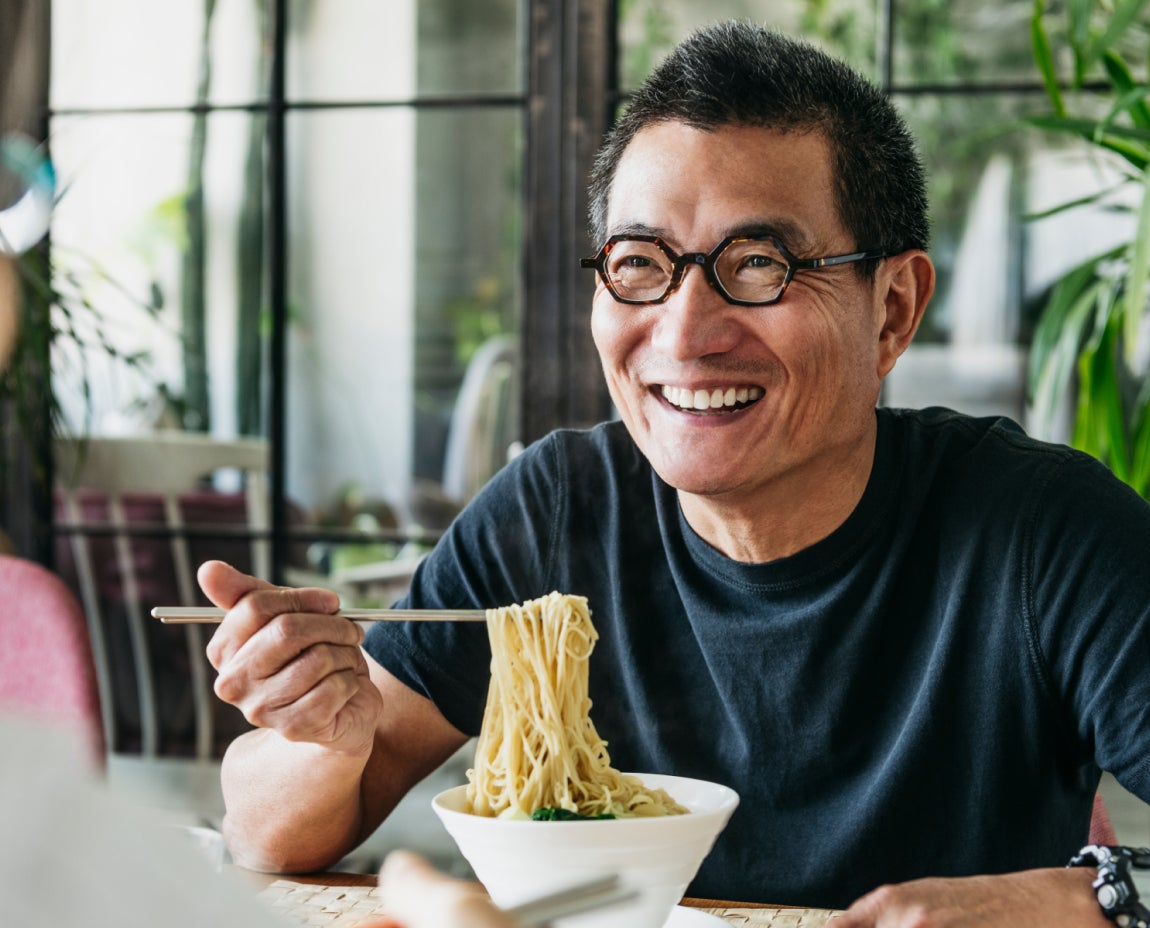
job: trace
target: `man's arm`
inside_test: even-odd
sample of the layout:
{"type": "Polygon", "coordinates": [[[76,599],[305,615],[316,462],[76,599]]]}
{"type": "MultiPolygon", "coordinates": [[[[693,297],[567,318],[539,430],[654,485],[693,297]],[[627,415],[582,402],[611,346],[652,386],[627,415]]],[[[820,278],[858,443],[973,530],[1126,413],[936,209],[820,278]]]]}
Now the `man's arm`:
{"type": "Polygon", "coordinates": [[[331,591],[275,588],[216,561],[202,566],[199,582],[211,600],[229,612],[208,647],[209,658],[218,671],[216,694],[240,708],[256,728],[232,743],[224,758],[222,780],[226,811],[223,833],[235,861],[248,868],[278,872],[304,872],[329,867],[371,833],[409,789],[451,755],[466,740],[428,700],[410,690],[371,660],[360,648],[364,633],[357,624],[333,615],[339,600],[331,591]]]}
{"type": "Polygon", "coordinates": [[[954,928],[1001,925],[1014,928],[1047,928],[1062,926],[1077,928],[1113,928],[1113,924],[1104,916],[1091,888],[1094,872],[1088,868],[1047,868],[995,876],[925,879],[881,887],[861,898],[833,923],[836,928],[907,928],[927,926],[954,928]]]}

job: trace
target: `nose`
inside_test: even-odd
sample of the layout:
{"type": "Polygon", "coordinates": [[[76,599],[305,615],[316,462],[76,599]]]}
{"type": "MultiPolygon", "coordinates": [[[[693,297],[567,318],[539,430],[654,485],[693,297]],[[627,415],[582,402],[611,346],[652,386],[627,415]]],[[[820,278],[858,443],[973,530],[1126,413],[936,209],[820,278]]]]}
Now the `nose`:
{"type": "Polygon", "coordinates": [[[680,286],[661,306],[659,316],[652,334],[652,345],[659,352],[676,361],[685,361],[731,350],[738,341],[739,325],[732,311],[739,308],[729,304],[707,278],[703,266],[691,263],[686,269],[680,286]]]}

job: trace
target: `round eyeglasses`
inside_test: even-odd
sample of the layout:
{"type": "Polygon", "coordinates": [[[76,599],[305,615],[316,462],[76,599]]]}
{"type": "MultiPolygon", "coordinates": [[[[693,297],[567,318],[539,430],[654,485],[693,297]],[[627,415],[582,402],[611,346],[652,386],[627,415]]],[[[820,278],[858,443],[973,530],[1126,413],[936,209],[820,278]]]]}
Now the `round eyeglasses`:
{"type": "Polygon", "coordinates": [[[664,302],[680,287],[687,269],[695,264],[701,266],[708,281],[731,304],[743,306],[770,305],[780,300],[796,272],[814,270],[888,256],[888,251],[868,250],[842,255],[805,259],[796,258],[774,236],[728,236],[708,253],[700,252],[677,254],[659,236],[632,234],[611,236],[595,256],[581,259],[580,267],[595,269],[614,298],[625,304],[656,304],[664,302]]]}

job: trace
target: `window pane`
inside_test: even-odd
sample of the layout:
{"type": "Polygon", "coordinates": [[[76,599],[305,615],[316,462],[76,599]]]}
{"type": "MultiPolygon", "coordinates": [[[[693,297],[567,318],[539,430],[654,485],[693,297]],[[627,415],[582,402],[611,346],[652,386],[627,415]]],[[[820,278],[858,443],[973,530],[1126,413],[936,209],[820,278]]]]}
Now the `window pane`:
{"type": "Polygon", "coordinates": [[[296,0],[291,5],[291,27],[288,64],[288,96],[293,99],[307,101],[349,101],[408,100],[417,95],[520,92],[523,84],[522,54],[519,44],[523,3],[513,0],[487,0],[483,4],[460,0],[390,0],[384,5],[375,0],[347,0],[325,4],[296,0]]]}
{"type": "Polygon", "coordinates": [[[897,100],[921,143],[928,173],[935,235],[931,252],[938,271],[937,287],[917,339],[887,380],[886,402],[902,406],[945,405],[974,413],[1002,413],[1025,420],[1026,347],[1051,284],[1074,265],[1113,246],[1131,233],[1131,216],[1100,205],[1079,208],[1035,221],[1025,218],[1112,186],[1118,174],[1079,143],[1031,130],[1000,131],[1026,114],[1045,110],[1044,98],[1036,95],[956,95],[901,98],[897,100]]]}
{"type": "Polygon", "coordinates": [[[633,90],[680,40],[696,29],[714,22],[730,19],[751,19],[790,35],[803,37],[827,51],[846,60],[868,77],[875,77],[876,5],[873,0],[833,0],[817,4],[796,0],[717,0],[704,4],[682,0],[625,0],[620,6],[619,34],[620,42],[620,85],[625,90],[633,90]]]}
{"type": "MultiPolygon", "coordinates": [[[[516,331],[519,317],[521,184],[519,168],[522,122],[519,111],[494,109],[420,111],[404,109],[297,112],[290,117],[292,317],[290,333],[288,471],[288,496],[320,525],[340,529],[443,528],[468,494],[464,483],[445,481],[445,455],[468,423],[452,423],[464,374],[475,371],[485,401],[475,404],[470,419],[494,414],[496,423],[480,430],[493,435],[488,456],[502,463],[515,433],[517,369],[498,338],[516,331]]],[[[484,451],[473,447],[465,459],[480,460],[484,451]]],[[[317,567],[332,554],[326,548],[317,553],[317,567]]],[[[352,551],[340,563],[356,560],[352,551]]]]}
{"type": "Polygon", "coordinates": [[[922,0],[898,8],[894,24],[893,79],[897,87],[919,83],[994,82],[1037,79],[1031,52],[1029,23],[1034,4],[1028,0],[1005,0],[991,4],[976,0],[922,0]]]}
{"type": "MultiPolygon", "coordinates": [[[[1031,41],[1031,18],[1035,4],[1029,0],[1001,0],[992,4],[981,0],[919,0],[915,3],[897,5],[894,26],[893,75],[894,85],[978,83],[983,85],[1021,82],[1038,83],[1041,79],[1035,64],[1031,41]]],[[[1060,75],[1067,81],[1073,76],[1073,64],[1066,46],[1067,19],[1064,4],[1057,4],[1044,19],[1060,75]]],[[[1129,62],[1145,62],[1147,54],[1147,30],[1127,30],[1127,43],[1122,49],[1129,62]]],[[[1087,81],[1103,78],[1101,63],[1095,61],[1086,74],[1087,81]]],[[[1102,29],[1104,13],[1096,12],[1095,28],[1102,29]]],[[[1139,14],[1145,24],[1150,13],[1139,14]]]]}
{"type": "Polygon", "coordinates": [[[159,425],[228,434],[259,434],[260,422],[241,418],[240,403],[262,407],[258,369],[262,274],[261,269],[262,184],[246,182],[244,171],[249,152],[262,152],[262,117],[227,112],[197,118],[188,114],[113,115],[57,118],[53,124],[53,152],[63,191],[52,225],[56,285],[88,348],[80,358],[66,337],[57,343],[56,389],[64,403],[71,431],[98,434],[144,433],[159,425]],[[242,250],[240,230],[246,211],[255,208],[255,255],[242,250]],[[239,365],[241,345],[255,343],[256,361],[239,365]],[[202,191],[202,207],[196,207],[196,188],[202,191]],[[192,260],[202,247],[202,263],[192,260]],[[192,281],[202,281],[198,297],[192,281]],[[92,397],[84,399],[85,381],[92,397]]]}
{"type": "Polygon", "coordinates": [[[260,12],[268,7],[266,0],[243,3],[215,3],[211,23],[205,23],[205,3],[191,0],[98,0],[54,0],[52,7],[52,105],[58,109],[160,106],[188,106],[196,102],[206,49],[208,89],[204,99],[215,104],[247,103],[261,98],[267,67],[260,57],[265,45],[259,38],[265,31],[260,12]]]}

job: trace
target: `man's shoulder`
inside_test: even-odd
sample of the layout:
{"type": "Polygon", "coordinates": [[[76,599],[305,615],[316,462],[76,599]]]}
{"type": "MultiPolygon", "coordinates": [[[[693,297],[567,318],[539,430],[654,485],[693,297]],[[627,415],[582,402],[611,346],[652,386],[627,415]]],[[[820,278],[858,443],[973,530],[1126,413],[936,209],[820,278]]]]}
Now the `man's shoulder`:
{"type": "Polygon", "coordinates": [[[952,458],[971,456],[1003,457],[1052,464],[1069,462],[1086,456],[1065,445],[1032,437],[1016,420],[1005,415],[975,416],[944,407],[927,407],[919,409],[899,408],[883,408],[879,414],[888,417],[898,431],[905,450],[909,453],[937,454],[952,458]]]}
{"type": "Polygon", "coordinates": [[[1058,500],[1070,510],[1086,510],[1096,506],[1142,509],[1136,493],[1094,457],[1070,446],[1030,436],[1015,420],[1005,416],[976,417],[940,407],[918,409],[886,409],[882,411],[911,472],[935,481],[941,478],[961,494],[964,488],[986,502],[1001,498],[1016,503],[1028,498],[1032,504],[1050,508],[1058,500]]]}
{"type": "Polygon", "coordinates": [[[549,467],[558,467],[586,476],[598,472],[618,478],[650,474],[650,467],[622,422],[614,420],[583,429],[571,428],[556,429],[529,447],[525,453],[541,462],[546,461],[549,467]]]}

